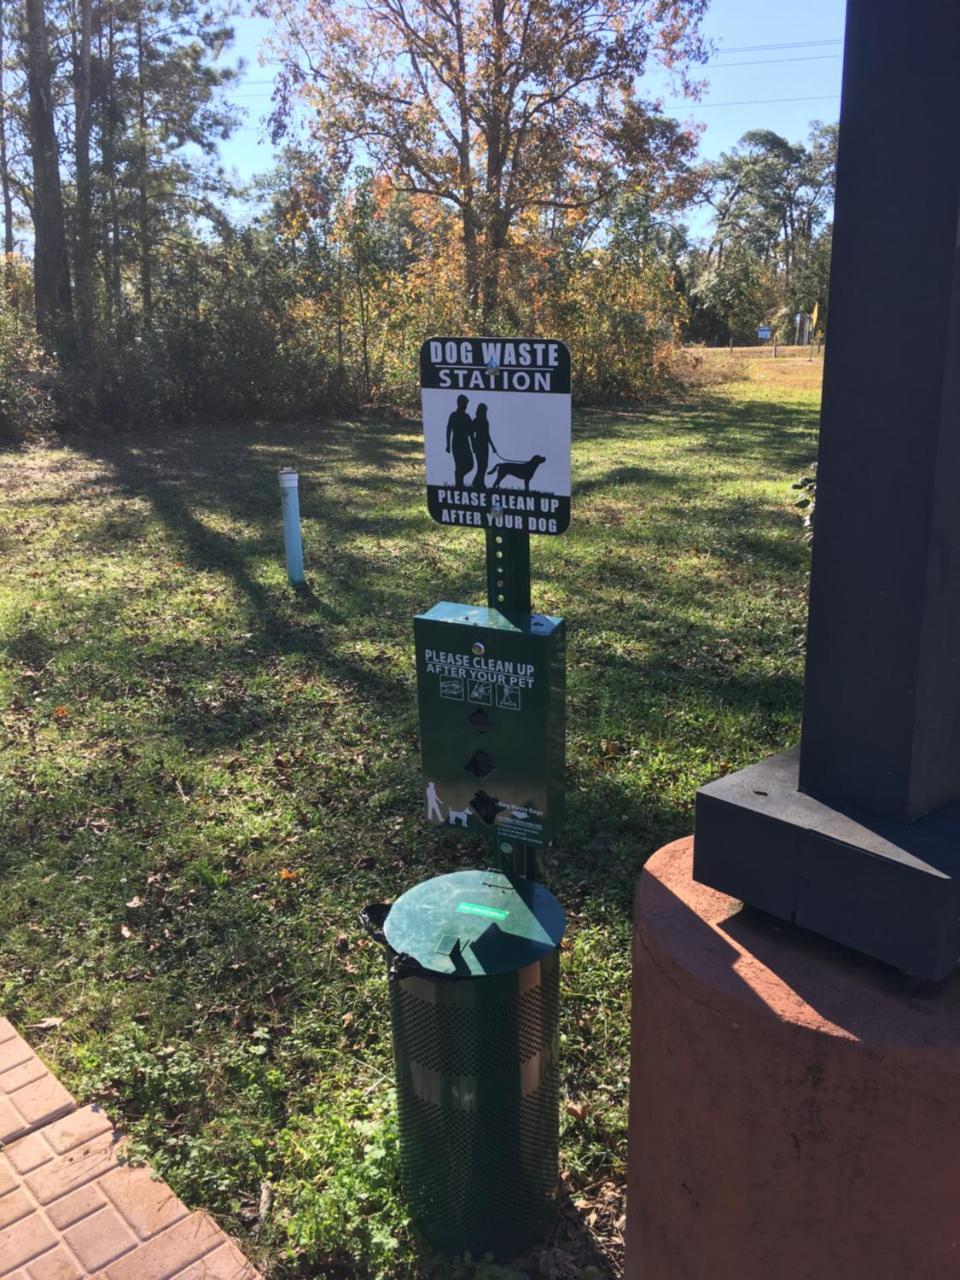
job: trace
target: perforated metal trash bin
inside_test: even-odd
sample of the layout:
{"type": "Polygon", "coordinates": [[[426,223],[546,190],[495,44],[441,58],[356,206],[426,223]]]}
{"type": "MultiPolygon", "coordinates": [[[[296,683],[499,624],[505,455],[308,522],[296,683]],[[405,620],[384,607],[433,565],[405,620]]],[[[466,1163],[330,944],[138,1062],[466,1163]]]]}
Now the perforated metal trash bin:
{"type": "Polygon", "coordinates": [[[409,890],[390,907],[381,926],[390,961],[390,1004],[395,1056],[403,1181],[415,1222],[432,1245],[441,1252],[510,1257],[540,1240],[554,1212],[558,1175],[559,1080],[558,1067],[559,947],[566,923],[561,906],[541,884],[496,872],[465,871],[434,878],[409,890]]]}

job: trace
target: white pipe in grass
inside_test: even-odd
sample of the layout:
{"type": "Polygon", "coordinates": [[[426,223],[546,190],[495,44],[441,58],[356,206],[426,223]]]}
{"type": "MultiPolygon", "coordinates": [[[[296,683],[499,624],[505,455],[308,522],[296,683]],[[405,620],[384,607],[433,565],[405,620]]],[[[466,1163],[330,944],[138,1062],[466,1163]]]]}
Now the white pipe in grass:
{"type": "Polygon", "coordinates": [[[279,479],[282,507],[286,564],[288,579],[292,585],[303,585],[305,581],[298,489],[299,483],[299,473],[292,467],[284,467],[279,470],[279,479]]]}

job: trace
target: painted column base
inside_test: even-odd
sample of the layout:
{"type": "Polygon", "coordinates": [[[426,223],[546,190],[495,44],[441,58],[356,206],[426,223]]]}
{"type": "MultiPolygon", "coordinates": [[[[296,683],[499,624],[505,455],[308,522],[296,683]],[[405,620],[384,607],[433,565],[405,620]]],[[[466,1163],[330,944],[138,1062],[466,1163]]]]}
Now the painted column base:
{"type": "Polygon", "coordinates": [[[668,845],[651,858],[639,882],[635,901],[633,1019],[627,1225],[627,1280],[908,1280],[955,1280],[960,1274],[960,978],[924,987],[885,966],[757,911],[692,880],[692,838],[668,845]]]}

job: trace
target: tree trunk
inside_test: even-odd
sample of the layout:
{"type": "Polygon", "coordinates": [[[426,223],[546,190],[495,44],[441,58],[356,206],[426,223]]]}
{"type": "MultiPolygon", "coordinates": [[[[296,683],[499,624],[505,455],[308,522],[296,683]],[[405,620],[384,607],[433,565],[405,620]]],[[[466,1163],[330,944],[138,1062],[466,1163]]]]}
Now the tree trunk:
{"type": "Polygon", "coordinates": [[[100,29],[100,61],[107,69],[109,78],[105,95],[101,145],[101,163],[107,191],[108,217],[104,232],[104,259],[107,324],[111,331],[121,311],[122,298],[121,293],[120,233],[116,177],[116,150],[115,139],[116,117],[115,86],[115,33],[113,9],[110,5],[107,9],[107,58],[103,58],[102,41],[102,22],[100,29]]]}
{"type": "Polygon", "coordinates": [[[506,236],[499,210],[495,210],[488,221],[485,234],[484,270],[482,286],[482,315],[485,329],[493,321],[500,304],[499,289],[503,257],[506,241],[506,236]]]}
{"type": "Polygon", "coordinates": [[[63,203],[59,171],[59,158],[51,92],[51,59],[48,43],[43,0],[25,0],[27,43],[28,128],[33,171],[34,277],[37,326],[39,334],[54,345],[64,359],[72,359],[74,354],[71,288],[63,203]]]}
{"type": "Polygon", "coordinates": [[[139,166],[138,193],[138,219],[140,250],[141,295],[144,317],[148,326],[152,325],[153,313],[152,282],[152,257],[150,237],[149,201],[147,188],[148,164],[146,101],[144,78],[144,46],[142,18],[138,16],[136,30],[137,34],[139,166]]]}
{"type": "Polygon", "coordinates": [[[336,319],[337,371],[337,395],[341,393],[345,378],[344,324],[343,319],[343,289],[342,248],[338,245],[336,252],[336,319]]]}
{"type": "Polygon", "coordinates": [[[470,309],[475,315],[480,303],[480,272],[478,242],[476,224],[476,215],[472,202],[464,204],[462,211],[462,239],[464,254],[464,290],[470,309]]]}
{"type": "Polygon", "coordinates": [[[4,26],[6,18],[4,2],[0,0],[0,188],[2,192],[4,239],[4,257],[3,280],[5,290],[9,290],[12,266],[13,242],[13,219],[12,198],[7,153],[7,111],[4,72],[4,61],[6,54],[4,35],[4,26]]]}
{"type": "Polygon", "coordinates": [[[360,269],[356,268],[355,273],[357,290],[360,325],[362,371],[364,390],[364,401],[369,402],[371,394],[371,375],[369,355],[369,323],[366,294],[360,269]]]}
{"type": "Polygon", "coordinates": [[[75,152],[76,220],[74,254],[75,299],[78,329],[78,350],[83,360],[88,359],[93,349],[93,325],[90,136],[92,0],[79,0],[79,43],[75,65],[75,152]]]}
{"type": "Polygon", "coordinates": [[[485,332],[499,308],[499,289],[502,260],[506,239],[503,204],[503,172],[506,147],[504,102],[505,74],[504,56],[507,45],[505,26],[505,0],[492,0],[491,11],[491,76],[486,125],[486,163],[483,276],[482,287],[482,317],[485,332]]]}
{"type": "Polygon", "coordinates": [[[469,72],[462,13],[459,0],[454,0],[453,7],[457,52],[459,133],[458,138],[458,175],[462,201],[461,210],[462,239],[464,254],[464,290],[471,312],[475,314],[480,303],[480,275],[477,236],[477,222],[470,147],[470,120],[467,90],[469,72]]]}

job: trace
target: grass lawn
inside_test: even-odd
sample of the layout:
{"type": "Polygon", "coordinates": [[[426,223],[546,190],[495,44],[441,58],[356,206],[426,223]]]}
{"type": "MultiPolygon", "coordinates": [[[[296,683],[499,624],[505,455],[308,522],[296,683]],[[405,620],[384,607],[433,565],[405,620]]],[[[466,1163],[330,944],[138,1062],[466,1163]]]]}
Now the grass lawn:
{"type": "Polygon", "coordinates": [[[382,955],[357,926],[357,910],[433,874],[475,864],[478,849],[463,833],[427,828],[421,817],[411,617],[440,599],[483,601],[483,535],[438,527],[425,515],[419,423],[387,418],[84,438],[0,455],[0,877],[0,1006],[83,1100],[99,1100],[190,1206],[210,1208],[271,1277],[586,1277],[619,1274],[626,1128],[631,893],[649,852],[690,829],[697,785],[794,743],[798,735],[808,555],[790,486],[814,456],[820,364],[732,356],[740,379],[699,394],[695,402],[653,411],[581,412],[575,420],[573,525],[566,537],[534,539],[534,607],[569,619],[568,822],[545,873],[570,915],[564,958],[564,1207],[545,1249],[501,1270],[432,1259],[409,1235],[399,1194],[382,955]],[[309,591],[295,594],[285,582],[276,469],[290,461],[300,465],[309,591]]]}

